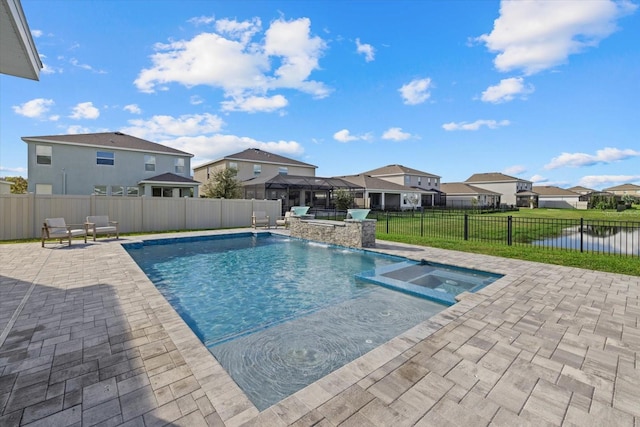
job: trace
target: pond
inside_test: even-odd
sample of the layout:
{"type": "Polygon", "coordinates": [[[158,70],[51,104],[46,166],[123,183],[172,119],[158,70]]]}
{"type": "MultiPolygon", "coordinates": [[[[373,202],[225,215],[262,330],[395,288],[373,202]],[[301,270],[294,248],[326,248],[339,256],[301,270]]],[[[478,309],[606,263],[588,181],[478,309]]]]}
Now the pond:
{"type": "Polygon", "coordinates": [[[605,225],[590,225],[581,227],[579,226],[565,228],[561,236],[539,240],[532,242],[533,245],[569,249],[580,250],[582,241],[582,248],[584,252],[607,253],[618,254],[632,256],[640,256],[640,228],[605,225]]]}

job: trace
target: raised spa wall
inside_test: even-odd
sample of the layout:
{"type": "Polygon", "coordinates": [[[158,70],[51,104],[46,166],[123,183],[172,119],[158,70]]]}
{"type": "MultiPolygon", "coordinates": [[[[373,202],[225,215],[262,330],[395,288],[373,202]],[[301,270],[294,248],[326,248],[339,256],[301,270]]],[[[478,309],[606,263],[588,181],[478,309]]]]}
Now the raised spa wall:
{"type": "Polygon", "coordinates": [[[375,247],[375,242],[376,220],[371,220],[367,219],[363,220],[347,219],[342,221],[322,220],[317,220],[305,215],[306,216],[292,216],[289,223],[290,235],[294,237],[353,248],[366,248],[375,247]]]}

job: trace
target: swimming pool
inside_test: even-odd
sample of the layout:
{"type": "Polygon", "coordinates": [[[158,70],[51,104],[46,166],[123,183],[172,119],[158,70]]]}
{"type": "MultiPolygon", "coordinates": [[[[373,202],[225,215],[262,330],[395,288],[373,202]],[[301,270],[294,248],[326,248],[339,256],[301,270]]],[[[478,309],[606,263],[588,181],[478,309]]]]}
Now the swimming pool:
{"type": "Polygon", "coordinates": [[[443,310],[445,305],[356,279],[356,274],[400,263],[406,259],[262,233],[242,233],[238,234],[181,239],[162,239],[122,245],[260,411],[263,410],[443,310]]]}

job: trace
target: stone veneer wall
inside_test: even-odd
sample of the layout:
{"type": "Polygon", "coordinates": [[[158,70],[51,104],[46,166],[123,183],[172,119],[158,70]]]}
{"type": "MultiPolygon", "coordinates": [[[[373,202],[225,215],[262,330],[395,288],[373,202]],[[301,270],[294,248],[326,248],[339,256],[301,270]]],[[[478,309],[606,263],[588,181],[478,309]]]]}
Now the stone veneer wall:
{"type": "Polygon", "coordinates": [[[299,217],[291,217],[289,227],[291,236],[305,239],[349,247],[360,248],[375,247],[375,242],[376,220],[357,220],[349,219],[342,221],[337,221],[306,219],[299,217]]]}

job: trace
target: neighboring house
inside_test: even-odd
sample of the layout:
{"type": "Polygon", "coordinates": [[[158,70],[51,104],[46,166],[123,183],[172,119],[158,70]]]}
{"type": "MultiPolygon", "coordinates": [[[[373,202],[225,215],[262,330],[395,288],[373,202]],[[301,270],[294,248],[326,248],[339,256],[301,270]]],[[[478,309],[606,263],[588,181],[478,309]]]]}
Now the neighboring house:
{"type": "Polygon", "coordinates": [[[0,73],[35,80],[39,80],[39,74],[43,66],[31,34],[20,0],[0,0],[0,73]]]}
{"type": "Polygon", "coordinates": [[[572,191],[581,195],[586,195],[590,193],[595,192],[596,190],[588,188],[581,186],[575,186],[570,188],[569,188],[566,190],[572,191]]]}
{"type": "Polygon", "coordinates": [[[0,181],[0,194],[9,194],[11,193],[11,189],[12,183],[7,181],[1,180],[0,181]]]}
{"type": "Polygon", "coordinates": [[[278,175],[309,176],[315,176],[316,166],[258,149],[246,149],[246,150],[194,167],[194,179],[202,183],[207,183],[216,171],[223,169],[233,169],[237,171],[236,179],[241,182],[254,178],[261,177],[272,177],[278,175]]]}
{"type": "Polygon", "coordinates": [[[218,170],[233,169],[237,171],[236,178],[243,186],[243,198],[248,199],[261,199],[282,200],[283,211],[287,211],[292,206],[308,206],[325,210],[333,205],[331,199],[333,191],[342,188],[352,191],[358,190],[349,183],[338,178],[324,178],[314,176],[317,166],[258,149],[246,149],[246,150],[194,167],[194,179],[206,184],[218,170]]]}
{"type": "Polygon", "coordinates": [[[441,183],[441,189],[446,195],[446,205],[452,207],[466,208],[471,207],[499,207],[501,202],[501,194],[487,189],[468,184],[464,183],[441,183]]]}
{"type": "Polygon", "coordinates": [[[421,201],[420,205],[424,207],[431,206],[439,206],[445,204],[444,195],[440,188],[440,176],[395,164],[382,167],[361,173],[361,175],[366,175],[377,178],[402,186],[416,190],[421,194],[421,201]]]}
{"type": "Polygon", "coordinates": [[[538,194],[538,208],[572,208],[587,209],[587,202],[580,202],[581,194],[554,186],[533,186],[532,191],[538,194]]]}
{"type": "Polygon", "coordinates": [[[532,191],[533,182],[496,172],[491,173],[477,173],[468,178],[465,183],[501,194],[501,204],[520,207],[533,207],[537,205],[537,194],[532,191]]]}
{"type": "Polygon", "coordinates": [[[118,132],[103,133],[23,137],[22,139],[28,146],[28,191],[38,194],[57,194],[127,196],[179,197],[197,197],[199,183],[190,178],[190,161],[193,155],[185,152],[118,132]]]}
{"type": "Polygon", "coordinates": [[[630,184],[632,183],[624,184],[603,189],[604,192],[612,193],[619,196],[629,195],[640,199],[640,185],[630,184]]]}
{"type": "Polygon", "coordinates": [[[355,196],[354,203],[360,207],[378,210],[407,210],[420,208],[425,196],[433,196],[432,192],[402,185],[383,179],[365,174],[357,174],[359,175],[341,176],[339,178],[350,183],[355,187],[361,188],[361,190],[355,192],[355,196]]]}

